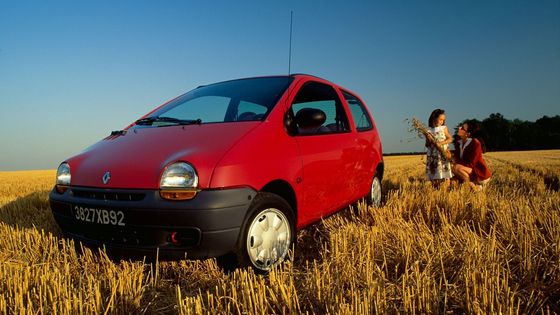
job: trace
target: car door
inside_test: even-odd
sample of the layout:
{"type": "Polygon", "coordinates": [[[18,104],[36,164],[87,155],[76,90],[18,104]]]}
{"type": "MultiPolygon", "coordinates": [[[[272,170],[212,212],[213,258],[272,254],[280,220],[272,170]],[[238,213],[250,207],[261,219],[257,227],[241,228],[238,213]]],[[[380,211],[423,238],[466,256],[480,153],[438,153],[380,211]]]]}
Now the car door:
{"type": "Polygon", "coordinates": [[[297,93],[290,108],[291,114],[295,118],[300,110],[311,108],[322,111],[326,117],[322,125],[311,129],[297,126],[294,136],[301,156],[303,173],[302,177],[303,197],[300,208],[302,221],[314,221],[333,212],[347,205],[352,197],[352,185],[348,185],[354,176],[356,155],[355,134],[351,132],[346,112],[342,103],[335,90],[332,86],[318,82],[311,81],[304,84],[297,93]]]}
{"type": "Polygon", "coordinates": [[[375,170],[376,165],[374,165],[378,160],[376,157],[382,154],[374,149],[380,146],[374,141],[379,140],[374,131],[375,125],[363,102],[356,96],[349,92],[341,90],[342,95],[347,104],[356,132],[356,160],[354,181],[352,182],[355,186],[353,190],[355,194],[352,199],[355,200],[364,196],[369,192],[370,186],[375,170]]]}

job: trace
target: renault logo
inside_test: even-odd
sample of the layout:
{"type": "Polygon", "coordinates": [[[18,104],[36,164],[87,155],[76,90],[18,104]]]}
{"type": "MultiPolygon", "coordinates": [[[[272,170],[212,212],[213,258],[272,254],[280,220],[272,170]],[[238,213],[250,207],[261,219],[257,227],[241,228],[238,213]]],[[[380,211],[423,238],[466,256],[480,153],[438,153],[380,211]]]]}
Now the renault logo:
{"type": "Polygon", "coordinates": [[[107,184],[109,182],[110,178],[111,178],[110,173],[109,171],[106,171],[102,178],[102,180],[103,184],[107,184]]]}

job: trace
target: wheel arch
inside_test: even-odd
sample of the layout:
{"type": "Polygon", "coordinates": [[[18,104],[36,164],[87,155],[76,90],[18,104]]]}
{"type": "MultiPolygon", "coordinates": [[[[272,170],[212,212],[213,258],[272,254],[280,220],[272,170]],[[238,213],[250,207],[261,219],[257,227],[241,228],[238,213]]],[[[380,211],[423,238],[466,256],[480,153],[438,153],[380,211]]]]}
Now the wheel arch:
{"type": "Polygon", "coordinates": [[[375,174],[378,174],[380,180],[384,179],[383,178],[384,172],[384,162],[385,161],[381,160],[376,167],[375,174]]]}
{"type": "Polygon", "coordinates": [[[297,227],[297,217],[298,219],[297,212],[298,212],[297,207],[297,198],[294,190],[291,185],[287,182],[283,180],[275,180],[266,184],[260,191],[264,192],[273,193],[283,198],[289,204],[293,211],[294,218],[297,227]]]}

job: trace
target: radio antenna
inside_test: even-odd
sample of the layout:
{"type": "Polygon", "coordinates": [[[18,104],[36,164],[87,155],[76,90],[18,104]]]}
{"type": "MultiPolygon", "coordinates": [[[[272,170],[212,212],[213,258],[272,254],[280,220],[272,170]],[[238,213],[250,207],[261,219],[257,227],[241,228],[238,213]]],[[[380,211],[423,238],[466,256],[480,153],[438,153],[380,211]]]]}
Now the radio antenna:
{"type": "Polygon", "coordinates": [[[290,16],[290,33],[289,50],[289,54],[288,71],[288,75],[291,75],[291,62],[292,44],[292,34],[293,16],[293,11],[292,9],[290,16]]]}

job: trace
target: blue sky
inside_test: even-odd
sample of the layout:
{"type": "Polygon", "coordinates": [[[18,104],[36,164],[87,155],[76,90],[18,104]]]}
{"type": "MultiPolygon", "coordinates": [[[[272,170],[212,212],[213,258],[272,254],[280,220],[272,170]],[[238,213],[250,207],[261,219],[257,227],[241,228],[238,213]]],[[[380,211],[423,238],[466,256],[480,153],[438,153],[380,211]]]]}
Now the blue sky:
{"type": "Polygon", "coordinates": [[[545,115],[560,115],[560,0],[516,1],[479,1],[469,0],[447,1],[220,1],[0,1],[0,170],[53,169],[66,158],[73,155],[117,129],[121,129],[156,106],[199,85],[235,78],[287,73],[290,11],[294,12],[292,72],[309,73],[331,80],[359,94],[368,105],[380,130],[385,152],[421,151],[423,143],[408,132],[404,119],[414,117],[425,120],[434,108],[441,107],[447,111],[447,124],[451,127],[466,118],[485,118],[492,113],[499,112],[509,119],[519,118],[533,121],[545,115]]]}

